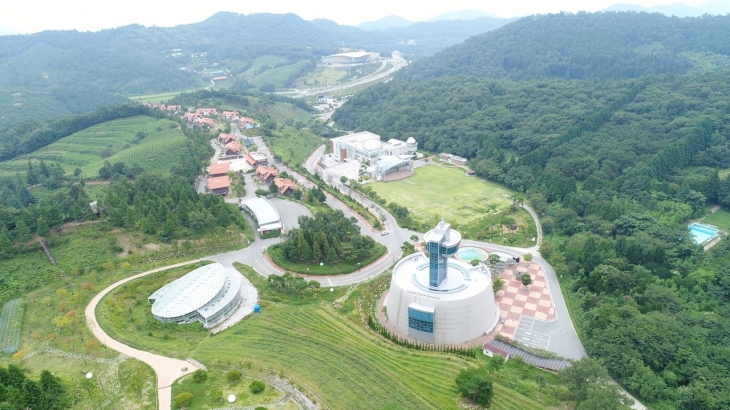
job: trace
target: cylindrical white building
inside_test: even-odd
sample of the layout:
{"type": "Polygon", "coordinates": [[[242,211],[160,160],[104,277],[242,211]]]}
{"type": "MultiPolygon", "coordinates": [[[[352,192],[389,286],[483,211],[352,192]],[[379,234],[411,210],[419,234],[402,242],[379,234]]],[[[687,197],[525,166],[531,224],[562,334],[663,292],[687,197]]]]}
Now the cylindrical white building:
{"type": "Polygon", "coordinates": [[[482,264],[475,266],[448,257],[456,253],[460,240],[458,232],[451,230],[448,224],[441,222],[436,228],[425,235],[426,249],[430,255],[419,252],[406,256],[395,265],[386,305],[388,321],[402,334],[419,341],[440,345],[449,344],[460,344],[479,337],[490,331],[496,326],[499,319],[499,310],[494,301],[491,276],[487,267],[482,264]]]}

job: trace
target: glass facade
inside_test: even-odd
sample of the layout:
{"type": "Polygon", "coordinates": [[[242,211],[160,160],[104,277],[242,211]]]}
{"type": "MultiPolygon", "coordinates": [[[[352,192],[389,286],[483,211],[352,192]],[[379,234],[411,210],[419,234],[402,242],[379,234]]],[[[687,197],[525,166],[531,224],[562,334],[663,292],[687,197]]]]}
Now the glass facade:
{"type": "Polygon", "coordinates": [[[434,287],[438,287],[445,276],[445,272],[446,266],[445,267],[446,259],[442,255],[442,248],[439,242],[428,242],[427,249],[429,256],[429,286],[434,287]]]}
{"type": "Polygon", "coordinates": [[[409,328],[423,332],[428,333],[433,333],[433,328],[434,314],[430,312],[425,312],[409,307],[408,310],[409,328]]]}

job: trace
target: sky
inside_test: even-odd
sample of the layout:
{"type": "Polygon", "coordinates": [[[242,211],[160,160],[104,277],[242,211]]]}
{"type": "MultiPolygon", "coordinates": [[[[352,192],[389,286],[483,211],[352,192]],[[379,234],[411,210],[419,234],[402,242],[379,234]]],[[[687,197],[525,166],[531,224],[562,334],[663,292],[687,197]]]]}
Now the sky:
{"type": "MultiPolygon", "coordinates": [[[[636,4],[647,7],[680,2],[676,0],[453,0],[447,1],[385,0],[352,1],[342,0],[268,0],[264,1],[224,0],[209,1],[191,0],[25,0],[19,1],[3,0],[2,11],[0,15],[0,26],[24,33],[29,33],[53,29],[74,29],[82,31],[94,31],[131,24],[153,25],[166,27],[202,21],[218,11],[231,11],[245,14],[266,12],[271,13],[294,13],[307,20],[326,18],[342,24],[353,25],[391,15],[398,15],[414,21],[426,20],[446,12],[473,9],[505,17],[513,17],[531,14],[553,13],[563,11],[599,11],[615,3],[636,4]]],[[[693,7],[707,0],[679,0],[693,7]]]]}

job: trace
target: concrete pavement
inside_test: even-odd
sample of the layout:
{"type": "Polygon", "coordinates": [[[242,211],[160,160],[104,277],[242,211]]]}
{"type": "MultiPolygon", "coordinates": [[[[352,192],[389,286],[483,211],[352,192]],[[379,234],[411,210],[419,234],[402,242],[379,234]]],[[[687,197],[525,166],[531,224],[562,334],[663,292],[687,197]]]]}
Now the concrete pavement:
{"type": "Polygon", "coordinates": [[[95,315],[97,307],[102,298],[118,287],[133,280],[158,272],[195,263],[200,261],[196,259],[147,271],[121,280],[107,287],[93,298],[85,310],[86,323],[94,336],[104,345],[111,349],[139,360],[147,364],[154,370],[157,379],[158,393],[158,409],[163,410],[170,410],[172,404],[171,385],[177,379],[198,369],[196,365],[186,361],[165,357],[136,349],[110,338],[99,325],[95,315]]]}

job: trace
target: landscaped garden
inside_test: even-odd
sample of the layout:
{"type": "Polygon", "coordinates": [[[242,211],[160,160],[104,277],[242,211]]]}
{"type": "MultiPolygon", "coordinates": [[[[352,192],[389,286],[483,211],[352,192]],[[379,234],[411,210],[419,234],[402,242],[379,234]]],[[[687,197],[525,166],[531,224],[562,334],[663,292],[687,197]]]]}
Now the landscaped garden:
{"type": "Polygon", "coordinates": [[[267,251],[272,261],[285,270],[306,274],[321,275],[329,275],[353,272],[373,262],[385,253],[386,249],[383,245],[376,243],[371,237],[360,234],[355,218],[347,218],[342,211],[318,212],[314,217],[300,216],[298,220],[300,226],[287,232],[286,238],[283,242],[269,247],[267,251]]]}

